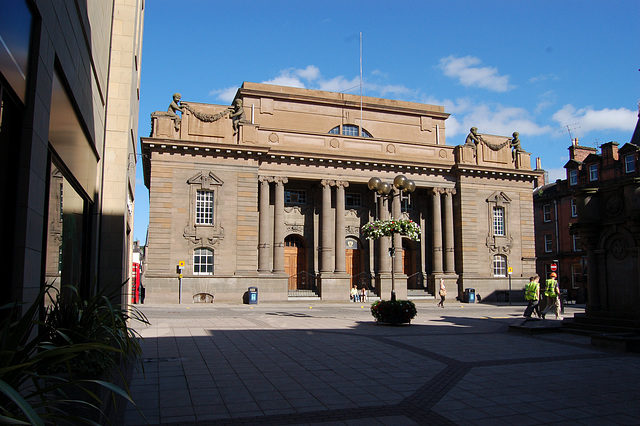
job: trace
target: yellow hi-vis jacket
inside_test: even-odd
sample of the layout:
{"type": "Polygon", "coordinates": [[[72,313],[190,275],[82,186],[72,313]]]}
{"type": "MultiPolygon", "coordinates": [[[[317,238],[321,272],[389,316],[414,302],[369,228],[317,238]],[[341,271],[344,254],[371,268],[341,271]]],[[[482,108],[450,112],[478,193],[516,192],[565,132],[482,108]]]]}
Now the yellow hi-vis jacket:
{"type": "Polygon", "coordinates": [[[557,297],[556,288],[557,283],[555,280],[551,279],[546,279],[546,284],[545,295],[549,297],[557,297]]]}
{"type": "Polygon", "coordinates": [[[525,285],[525,299],[528,300],[538,300],[538,295],[539,283],[534,281],[532,281],[525,285]]]}

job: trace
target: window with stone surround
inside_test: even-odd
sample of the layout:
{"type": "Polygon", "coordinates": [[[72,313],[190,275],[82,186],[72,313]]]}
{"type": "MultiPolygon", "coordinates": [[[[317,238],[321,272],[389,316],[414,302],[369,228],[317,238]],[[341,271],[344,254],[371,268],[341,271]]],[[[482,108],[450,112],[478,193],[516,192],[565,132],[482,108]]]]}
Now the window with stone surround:
{"type": "Polygon", "coordinates": [[[197,190],[196,192],[195,225],[213,225],[214,199],[214,191],[206,190],[197,190]]]}
{"type": "Polygon", "coordinates": [[[493,276],[498,277],[506,277],[507,273],[507,260],[506,256],[502,255],[493,255],[493,276]]]}
{"type": "Polygon", "coordinates": [[[213,249],[223,236],[223,228],[218,214],[219,192],[219,188],[224,184],[221,180],[211,172],[203,171],[187,180],[189,198],[188,203],[188,216],[185,212],[185,224],[183,234],[184,237],[197,247],[207,246],[213,249]]]}
{"type": "Polygon", "coordinates": [[[598,169],[597,164],[593,164],[589,166],[589,180],[592,181],[597,181],[598,179],[598,169]]]}
{"type": "Polygon", "coordinates": [[[505,236],[505,208],[496,206],[493,209],[493,234],[496,236],[505,236]]]}
{"type": "Polygon", "coordinates": [[[194,250],[193,259],[193,271],[194,275],[213,275],[213,250],[206,248],[198,248],[194,250]]]}

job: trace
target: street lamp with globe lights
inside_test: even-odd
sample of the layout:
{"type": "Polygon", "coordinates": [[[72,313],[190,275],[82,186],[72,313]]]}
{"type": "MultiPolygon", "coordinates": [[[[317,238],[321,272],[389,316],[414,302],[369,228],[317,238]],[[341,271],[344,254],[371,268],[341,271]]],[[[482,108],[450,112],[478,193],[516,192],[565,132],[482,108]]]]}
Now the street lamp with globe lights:
{"type": "MultiPolygon", "coordinates": [[[[401,201],[409,198],[411,193],[415,191],[416,187],[415,182],[402,175],[397,175],[393,181],[393,185],[383,181],[377,177],[370,178],[368,182],[368,188],[376,193],[376,199],[381,198],[384,200],[391,200],[399,196],[401,201]]],[[[394,259],[395,255],[395,240],[394,235],[391,235],[391,248],[389,248],[389,255],[392,259],[391,264],[391,281],[392,285],[391,296],[392,301],[396,301],[394,259]]]]}

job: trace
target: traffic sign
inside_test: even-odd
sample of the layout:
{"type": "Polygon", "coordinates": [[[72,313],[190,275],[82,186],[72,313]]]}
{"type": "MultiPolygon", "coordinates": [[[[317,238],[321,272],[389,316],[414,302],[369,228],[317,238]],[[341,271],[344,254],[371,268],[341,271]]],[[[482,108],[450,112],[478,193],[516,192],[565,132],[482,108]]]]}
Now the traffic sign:
{"type": "Polygon", "coordinates": [[[550,266],[550,270],[553,272],[556,272],[557,270],[557,265],[556,263],[552,263],[550,266]]]}
{"type": "Polygon", "coordinates": [[[512,267],[508,267],[508,273],[510,276],[513,272],[513,268],[512,267]]]}

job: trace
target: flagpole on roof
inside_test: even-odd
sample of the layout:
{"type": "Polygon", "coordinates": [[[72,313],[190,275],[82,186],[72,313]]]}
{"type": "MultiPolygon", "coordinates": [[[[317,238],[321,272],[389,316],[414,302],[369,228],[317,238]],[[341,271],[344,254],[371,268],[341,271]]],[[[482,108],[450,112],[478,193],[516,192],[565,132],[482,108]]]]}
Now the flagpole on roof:
{"type": "Polygon", "coordinates": [[[360,93],[361,97],[360,114],[360,135],[362,138],[363,134],[363,77],[362,54],[362,32],[360,32],[360,93]]]}

